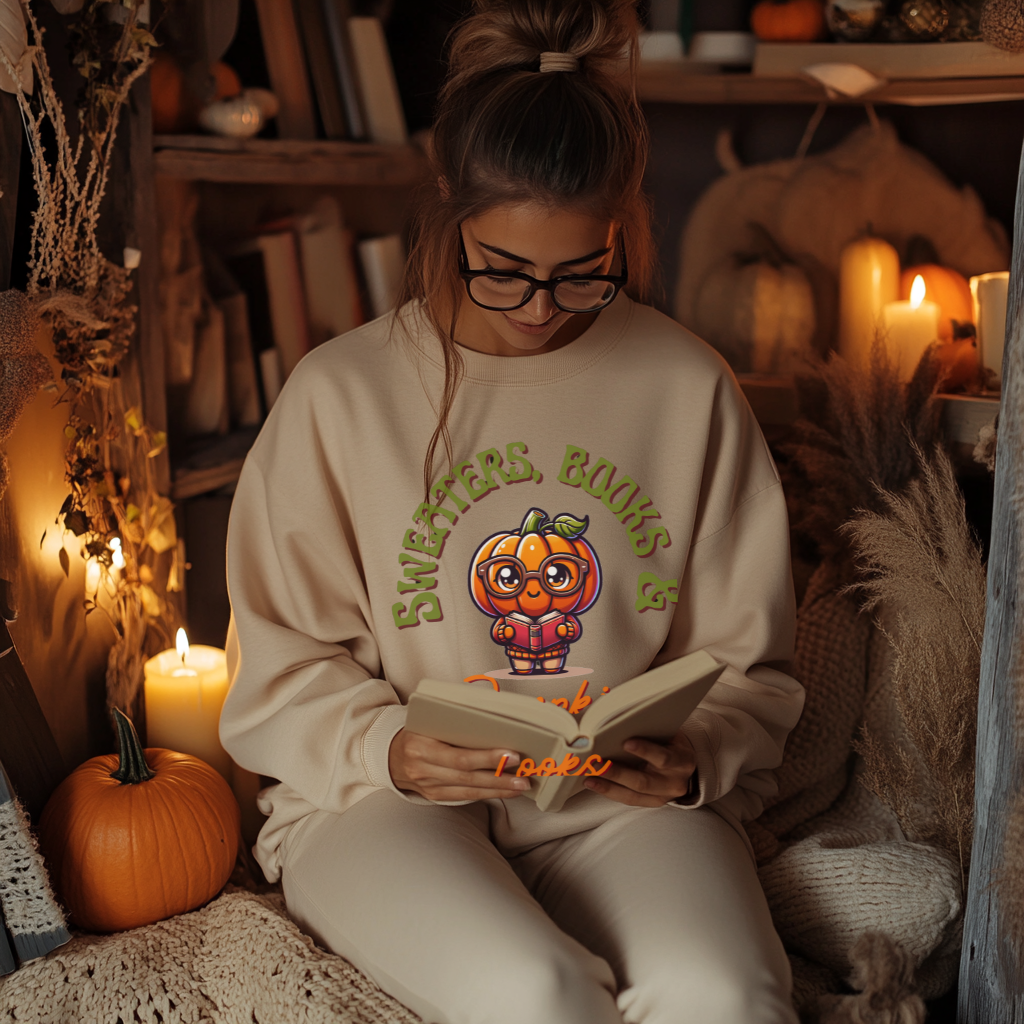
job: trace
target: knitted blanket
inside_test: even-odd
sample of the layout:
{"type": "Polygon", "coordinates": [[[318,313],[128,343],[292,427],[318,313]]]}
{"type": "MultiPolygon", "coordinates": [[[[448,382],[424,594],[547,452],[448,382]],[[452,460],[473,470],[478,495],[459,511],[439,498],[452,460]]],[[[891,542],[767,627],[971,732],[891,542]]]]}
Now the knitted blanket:
{"type": "Polygon", "coordinates": [[[776,927],[790,955],[794,973],[794,1002],[805,1019],[830,1024],[861,1019],[855,1005],[841,1006],[829,994],[841,991],[840,979],[863,993],[844,999],[891,1010],[891,1020],[917,1024],[925,1019],[922,1000],[947,993],[958,973],[963,908],[958,866],[939,848],[906,840],[892,812],[860,783],[861,758],[851,754],[851,741],[864,723],[875,736],[900,738],[901,730],[891,693],[892,652],[884,634],[837,585],[833,569],[825,562],[812,577],[799,610],[793,674],[806,686],[804,714],[788,738],[784,761],[777,771],[779,790],[760,817],[746,826],[758,857],[759,875],[776,927]]]}
{"type": "Polygon", "coordinates": [[[260,895],[229,884],[224,893],[203,908],[149,926],[107,936],[76,934],[69,943],[44,958],[28,964],[0,982],[0,1021],[24,1024],[104,1024],[122,1021],[150,1024],[418,1024],[420,1018],[384,993],[344,959],[320,949],[288,919],[281,894],[260,895]]]}

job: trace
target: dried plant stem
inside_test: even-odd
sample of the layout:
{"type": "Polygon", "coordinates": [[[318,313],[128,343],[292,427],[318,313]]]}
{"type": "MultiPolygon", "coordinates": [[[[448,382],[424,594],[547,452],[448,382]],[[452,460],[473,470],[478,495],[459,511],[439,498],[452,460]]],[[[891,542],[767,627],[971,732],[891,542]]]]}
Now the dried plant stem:
{"type": "MultiPolygon", "coordinates": [[[[61,510],[64,530],[81,539],[82,555],[94,571],[85,576],[99,581],[84,601],[86,615],[98,609],[108,616],[115,636],[107,671],[108,706],[129,706],[138,690],[147,643],[168,643],[174,610],[159,594],[168,579],[180,581],[179,551],[170,501],[157,490],[152,458],[165,447],[165,435],[148,428],[139,408],[129,406],[119,369],[134,336],[136,308],[128,302],[133,284],[128,270],[105,259],[97,239],[101,207],[108,185],[120,117],[134,83],[149,68],[154,37],[136,21],[141,0],[120,0],[123,24],[106,17],[113,7],[105,0],[89,0],[69,26],[74,63],[84,80],[74,141],[54,85],[39,25],[27,0],[21,0],[31,44],[27,51],[37,85],[33,98],[17,91],[39,202],[33,217],[27,293],[51,328],[64,390],[58,401],[68,402],[66,477],[70,492],[61,510]]],[[[1,48],[0,63],[19,81],[1,48]]],[[[61,547],[62,564],[67,572],[68,555],[61,547]]]]}

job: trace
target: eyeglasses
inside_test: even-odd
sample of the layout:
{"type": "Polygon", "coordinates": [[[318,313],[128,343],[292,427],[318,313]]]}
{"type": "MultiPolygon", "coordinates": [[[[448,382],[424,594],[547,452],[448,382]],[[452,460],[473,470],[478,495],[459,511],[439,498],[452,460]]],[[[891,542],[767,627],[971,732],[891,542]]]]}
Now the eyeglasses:
{"type": "Polygon", "coordinates": [[[460,224],[460,247],[459,266],[460,276],[464,279],[469,297],[477,305],[492,311],[508,311],[520,308],[530,301],[538,290],[551,292],[554,305],[564,312],[585,313],[597,311],[609,305],[628,280],[624,242],[620,231],[618,242],[621,270],[620,275],[565,275],[543,281],[521,272],[499,271],[488,268],[477,270],[470,270],[460,224]]]}
{"type": "Polygon", "coordinates": [[[555,553],[546,557],[541,563],[537,571],[527,571],[525,564],[514,555],[503,555],[488,559],[476,567],[476,571],[488,593],[495,597],[506,598],[517,596],[524,590],[529,579],[536,578],[542,589],[553,596],[561,596],[573,594],[583,586],[591,565],[585,560],[571,554],[555,553]]]}

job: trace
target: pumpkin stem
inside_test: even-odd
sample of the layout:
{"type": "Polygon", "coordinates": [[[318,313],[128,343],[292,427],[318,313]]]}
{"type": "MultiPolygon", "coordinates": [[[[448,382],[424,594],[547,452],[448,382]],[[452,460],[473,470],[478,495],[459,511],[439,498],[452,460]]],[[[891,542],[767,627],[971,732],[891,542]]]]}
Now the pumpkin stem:
{"type": "Polygon", "coordinates": [[[542,509],[531,508],[525,517],[520,528],[519,535],[524,536],[531,532],[539,532],[539,528],[547,519],[547,514],[542,509]]]}
{"type": "Polygon", "coordinates": [[[156,774],[149,766],[145,758],[142,746],[132,721],[118,708],[113,708],[113,715],[118,736],[119,752],[119,764],[117,769],[110,776],[123,784],[137,784],[153,778],[156,774]]]}

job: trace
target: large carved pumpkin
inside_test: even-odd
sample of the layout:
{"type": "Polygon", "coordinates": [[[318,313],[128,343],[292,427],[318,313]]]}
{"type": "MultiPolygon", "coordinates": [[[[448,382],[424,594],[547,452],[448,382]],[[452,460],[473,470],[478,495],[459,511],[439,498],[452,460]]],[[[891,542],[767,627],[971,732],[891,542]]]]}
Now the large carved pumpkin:
{"type": "Polygon", "coordinates": [[[517,611],[534,619],[555,610],[565,613],[582,613],[595,602],[601,587],[601,571],[596,553],[582,536],[588,526],[589,516],[581,520],[564,513],[549,521],[546,513],[538,509],[530,509],[518,530],[493,534],[481,544],[474,556],[469,569],[469,585],[474,601],[483,612],[496,618],[517,611]],[[511,562],[488,567],[484,564],[505,555],[512,556],[525,567],[526,573],[537,572],[545,565],[546,590],[534,579],[522,586],[518,566],[511,562]],[[491,589],[485,585],[481,569],[490,574],[491,589]],[[511,592],[507,598],[498,595],[503,588],[511,592]],[[572,558],[559,559],[557,555],[568,555],[572,558]],[[582,574],[582,585],[577,584],[582,574]]]}
{"type": "Polygon", "coordinates": [[[115,932],[148,924],[197,908],[217,894],[229,878],[236,859],[240,812],[232,791],[218,772],[199,758],[161,748],[143,750],[130,720],[115,710],[121,754],[96,756],[74,770],[53,793],[40,819],[39,840],[51,877],[76,925],[94,932],[115,932]]]}

